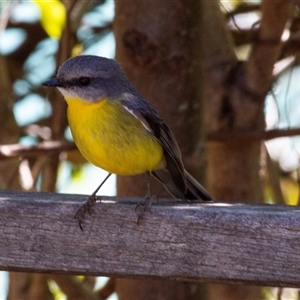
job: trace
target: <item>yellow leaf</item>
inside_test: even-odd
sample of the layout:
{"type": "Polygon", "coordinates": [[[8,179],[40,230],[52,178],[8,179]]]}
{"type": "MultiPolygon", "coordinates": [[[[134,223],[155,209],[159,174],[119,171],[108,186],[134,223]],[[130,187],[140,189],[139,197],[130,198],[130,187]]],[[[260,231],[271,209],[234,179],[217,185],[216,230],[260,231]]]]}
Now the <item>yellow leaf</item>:
{"type": "Polygon", "coordinates": [[[33,0],[33,2],[37,4],[39,7],[41,11],[41,18],[40,20],[42,25],[44,29],[50,37],[59,39],[61,35],[66,21],[66,11],[64,5],[58,0],[33,0]]]}
{"type": "Polygon", "coordinates": [[[291,177],[281,177],[280,180],[280,184],[283,196],[285,200],[285,203],[289,205],[297,205],[298,201],[299,193],[299,186],[296,180],[291,177]]]}

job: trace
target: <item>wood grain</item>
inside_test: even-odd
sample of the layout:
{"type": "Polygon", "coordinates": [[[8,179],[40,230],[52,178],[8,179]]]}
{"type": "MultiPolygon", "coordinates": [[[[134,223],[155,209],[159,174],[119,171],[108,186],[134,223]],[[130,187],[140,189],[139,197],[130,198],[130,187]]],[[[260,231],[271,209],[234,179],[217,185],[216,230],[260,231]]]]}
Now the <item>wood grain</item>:
{"type": "Polygon", "coordinates": [[[209,204],[197,203],[189,203],[163,199],[152,205],[152,214],[148,213],[140,225],[136,224],[137,217],[135,207],[138,199],[103,197],[102,203],[97,203],[93,209],[92,216],[87,216],[83,225],[84,231],[80,230],[76,221],[73,217],[80,204],[84,202],[87,196],[46,193],[35,193],[11,191],[0,191],[0,270],[69,274],[102,275],[107,276],[141,278],[159,278],[180,279],[207,282],[240,283],[295,287],[300,286],[300,213],[299,207],[283,206],[213,203],[209,204]]]}

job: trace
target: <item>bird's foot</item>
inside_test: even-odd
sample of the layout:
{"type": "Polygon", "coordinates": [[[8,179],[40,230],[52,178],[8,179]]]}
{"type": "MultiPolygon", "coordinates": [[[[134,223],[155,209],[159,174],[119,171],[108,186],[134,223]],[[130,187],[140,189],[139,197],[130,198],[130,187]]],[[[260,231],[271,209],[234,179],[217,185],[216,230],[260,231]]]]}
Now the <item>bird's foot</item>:
{"type": "Polygon", "coordinates": [[[146,212],[152,213],[151,208],[153,199],[154,200],[158,201],[158,200],[157,196],[153,195],[154,196],[148,195],[146,195],[145,199],[146,200],[142,203],[137,204],[135,208],[135,212],[136,212],[138,216],[137,220],[137,224],[138,226],[144,217],[146,212]]]}
{"type": "Polygon", "coordinates": [[[90,216],[91,214],[91,207],[95,204],[97,200],[100,200],[101,202],[101,197],[94,194],[92,194],[83,205],[81,205],[79,209],[77,211],[74,217],[78,222],[80,228],[83,232],[82,223],[86,213],[87,211],[90,216]]]}

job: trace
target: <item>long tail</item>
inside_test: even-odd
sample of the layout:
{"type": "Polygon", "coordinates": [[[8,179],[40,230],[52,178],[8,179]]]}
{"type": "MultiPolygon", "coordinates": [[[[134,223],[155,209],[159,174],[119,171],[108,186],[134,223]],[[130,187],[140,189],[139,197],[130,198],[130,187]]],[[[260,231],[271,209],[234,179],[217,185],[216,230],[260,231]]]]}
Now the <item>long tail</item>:
{"type": "Polygon", "coordinates": [[[190,200],[194,200],[213,201],[212,197],[206,189],[190,174],[185,170],[186,191],[180,190],[174,183],[169,172],[165,169],[159,169],[161,170],[156,170],[151,173],[158,181],[162,183],[168,192],[174,197],[180,199],[190,200]]]}

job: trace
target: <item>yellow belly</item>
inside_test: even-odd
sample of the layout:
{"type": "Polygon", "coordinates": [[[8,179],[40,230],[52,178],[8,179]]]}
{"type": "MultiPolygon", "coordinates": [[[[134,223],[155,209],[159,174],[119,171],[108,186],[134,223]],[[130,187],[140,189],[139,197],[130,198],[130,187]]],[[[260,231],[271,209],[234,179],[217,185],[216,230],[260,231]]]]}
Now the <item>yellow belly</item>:
{"type": "Polygon", "coordinates": [[[162,167],[164,163],[163,151],[162,147],[159,143],[152,135],[147,132],[139,121],[122,107],[122,104],[118,100],[110,101],[105,99],[96,103],[89,103],[73,98],[71,99],[66,99],[68,104],[68,117],[69,123],[75,143],[84,157],[93,164],[106,170],[106,171],[120,175],[133,175],[156,169],[162,167]]]}

